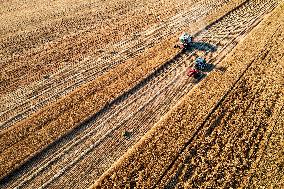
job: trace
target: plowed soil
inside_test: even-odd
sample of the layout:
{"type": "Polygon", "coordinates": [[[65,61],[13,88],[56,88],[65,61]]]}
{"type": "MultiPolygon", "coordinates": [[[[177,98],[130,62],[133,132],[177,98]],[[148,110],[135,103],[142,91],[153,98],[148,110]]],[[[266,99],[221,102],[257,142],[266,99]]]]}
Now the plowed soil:
{"type": "Polygon", "coordinates": [[[69,1],[62,0],[53,2],[13,1],[1,2],[0,41],[1,70],[0,83],[0,188],[77,188],[86,188],[95,183],[92,187],[131,188],[188,188],[245,187],[252,188],[273,186],[279,188],[283,184],[281,128],[283,124],[283,29],[283,5],[279,6],[280,0],[229,0],[158,1],[154,0],[140,1],[69,1]],[[186,70],[193,65],[194,59],[198,56],[204,56],[211,67],[199,82],[186,76],[186,70]],[[182,51],[173,47],[182,31],[187,31],[194,35],[194,40],[191,50],[182,51]],[[272,15],[267,16],[273,10],[272,15]]]}

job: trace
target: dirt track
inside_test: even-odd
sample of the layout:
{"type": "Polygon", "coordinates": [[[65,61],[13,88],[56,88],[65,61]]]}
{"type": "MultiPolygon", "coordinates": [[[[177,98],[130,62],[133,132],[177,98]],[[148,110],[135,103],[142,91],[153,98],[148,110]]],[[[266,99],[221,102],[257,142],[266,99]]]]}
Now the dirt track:
{"type": "MultiPolygon", "coordinates": [[[[102,174],[116,160],[130,147],[144,135],[151,127],[155,123],[174,105],[179,101],[181,97],[189,91],[193,86],[184,76],[184,72],[187,67],[192,64],[192,53],[203,54],[204,49],[197,49],[190,53],[177,56],[165,66],[147,78],[143,84],[138,86],[117,101],[98,117],[93,118],[89,122],[54,144],[42,153],[38,155],[22,168],[15,172],[14,180],[6,182],[7,187],[15,186],[30,187],[54,187],[61,185],[72,187],[86,187],[102,174]],[[121,135],[124,130],[131,130],[132,134],[130,139],[126,140],[121,135]]],[[[238,8],[203,31],[197,34],[196,39],[218,47],[218,51],[209,53],[207,57],[213,64],[217,64],[237,43],[242,36],[248,32],[252,25],[268,11],[275,7],[275,1],[270,1],[265,4],[261,0],[253,3],[246,3],[238,8]]],[[[176,24],[182,23],[182,21],[177,21],[176,24]]],[[[146,50],[144,54],[147,55],[148,51],[146,50]]]]}

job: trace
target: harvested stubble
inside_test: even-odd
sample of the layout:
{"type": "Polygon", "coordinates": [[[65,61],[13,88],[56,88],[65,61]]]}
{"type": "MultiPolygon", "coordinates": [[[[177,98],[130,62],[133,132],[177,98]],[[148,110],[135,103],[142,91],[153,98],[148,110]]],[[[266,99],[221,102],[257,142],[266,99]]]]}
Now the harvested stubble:
{"type": "MultiPolygon", "coordinates": [[[[78,86],[94,79],[117,64],[122,63],[124,60],[137,55],[152,44],[157,43],[162,40],[154,40],[158,38],[165,38],[171,30],[175,31],[181,27],[173,27],[181,24],[184,25],[185,18],[192,18],[194,17],[200,20],[206,16],[213,8],[212,3],[215,4],[215,0],[211,0],[209,4],[205,6],[200,6],[209,1],[202,0],[202,1],[196,3],[194,7],[203,7],[195,11],[187,11],[170,18],[164,22],[151,27],[145,31],[135,33],[135,35],[125,41],[121,41],[113,45],[114,47],[110,49],[107,47],[99,51],[106,51],[95,57],[89,57],[85,60],[79,63],[69,64],[58,72],[51,76],[50,79],[44,80],[23,86],[24,88],[20,87],[11,93],[4,95],[0,95],[0,100],[2,104],[0,102],[0,109],[3,108],[3,112],[0,115],[0,127],[6,128],[22,120],[49,103],[56,100],[72,91],[78,86]],[[169,27],[166,27],[170,22],[175,24],[169,27]],[[203,10],[207,10],[208,7],[212,7],[207,11],[200,11],[203,10]],[[112,54],[112,52],[119,52],[117,53],[112,54]],[[188,16],[190,15],[196,15],[194,16],[188,16]],[[159,35],[156,34],[158,31],[159,35]],[[99,60],[98,62],[94,60],[99,60]]],[[[218,8],[220,8],[226,0],[218,0],[218,8]]]]}
{"type": "MultiPolygon", "coordinates": [[[[137,51],[137,47],[148,48],[146,42],[152,41],[154,43],[159,43],[154,40],[157,36],[151,33],[153,31],[157,30],[157,27],[152,27],[145,31],[150,32],[150,35],[146,37],[145,42],[142,36],[146,34],[142,32],[140,37],[140,31],[136,37],[136,34],[122,43],[115,43],[113,49],[110,44],[105,48],[97,51],[106,51],[95,55],[93,54],[85,59],[88,61],[74,62],[66,62],[60,71],[53,74],[49,72],[48,75],[52,74],[52,78],[45,80],[41,80],[27,84],[21,87],[17,83],[17,89],[10,93],[0,95],[0,99],[4,103],[0,104],[0,109],[3,108],[3,114],[0,113],[0,121],[4,127],[9,126],[23,119],[49,102],[57,100],[61,96],[63,96],[69,92],[74,90],[75,87],[88,81],[95,79],[99,75],[103,74],[107,70],[119,63],[132,56],[136,56],[138,54],[131,54],[137,51]],[[109,52],[120,52],[123,50],[124,54],[117,56],[111,56],[109,52]],[[133,47],[135,43],[135,48],[124,51],[124,49],[133,47]],[[101,61],[98,62],[94,60],[105,60],[107,58],[105,63],[101,61]],[[55,92],[51,92],[53,87],[55,92]],[[152,34],[154,38],[150,38],[152,34]],[[111,62],[112,59],[116,63],[111,62]]],[[[168,28],[172,28],[172,26],[167,28],[166,26],[172,18],[178,18],[176,23],[185,23],[179,19],[185,19],[180,15],[189,15],[183,13],[173,17],[165,22],[158,24],[159,28],[165,28],[165,33],[169,32],[168,28]]],[[[206,7],[210,6],[215,7],[215,11],[220,8],[226,0],[211,0],[210,4],[206,7]],[[214,2],[218,2],[218,7],[214,2]],[[216,5],[212,6],[212,4],[216,5]]],[[[200,14],[198,20],[202,20],[207,14],[212,14],[212,7],[204,14],[200,14]]],[[[205,3],[205,0],[196,3],[196,7],[199,7],[205,3]]],[[[27,76],[22,75],[23,80],[24,79],[33,77],[31,75],[27,76]]],[[[166,35],[160,31],[161,34],[159,36],[164,38],[166,35]]],[[[4,70],[0,77],[6,74],[4,70]]],[[[194,13],[202,13],[199,10],[194,13]]],[[[73,54],[68,54],[67,58],[73,54]]],[[[82,36],[79,33],[78,36],[82,36]]],[[[55,60],[59,62],[59,59],[55,60]]],[[[46,68],[42,68],[41,71],[46,68]]]]}
{"type": "MultiPolygon", "coordinates": [[[[192,91],[162,119],[152,129],[149,133],[145,136],[104,174],[91,188],[121,188],[133,186],[148,188],[155,186],[159,188],[166,186],[170,188],[179,182],[179,187],[201,187],[222,185],[225,187],[239,185],[243,179],[245,185],[250,182],[248,171],[254,171],[265,148],[265,144],[278,119],[282,119],[278,114],[283,104],[283,90],[284,83],[283,78],[284,71],[280,64],[283,59],[283,55],[284,45],[283,41],[284,25],[284,4],[282,4],[244,39],[240,43],[227,58],[219,64],[227,69],[224,73],[217,71],[212,72],[199,86],[192,91]],[[184,167],[178,167],[179,163],[187,160],[184,155],[188,152],[188,154],[196,155],[195,151],[187,147],[198,141],[196,138],[202,137],[202,130],[206,124],[210,126],[210,119],[214,119],[214,113],[220,113],[223,103],[227,102],[229,106],[236,100],[242,105],[242,103],[237,100],[246,99],[243,105],[247,106],[254,102],[252,97],[259,94],[257,88],[263,92],[260,96],[258,103],[254,105],[252,110],[249,110],[252,114],[245,119],[246,123],[242,122],[242,117],[235,122],[237,125],[233,128],[238,128],[237,134],[245,133],[244,139],[248,139],[253,148],[249,149],[249,158],[244,159],[248,161],[252,160],[249,165],[249,170],[244,166],[239,169],[237,167],[242,165],[237,161],[234,167],[227,162],[231,156],[223,156],[218,160],[221,162],[216,165],[211,165],[213,169],[212,175],[204,175],[204,171],[209,174],[208,167],[204,170],[199,169],[190,180],[180,178],[179,176],[182,172],[184,167]],[[259,122],[263,121],[269,125],[258,128],[258,125],[252,125],[250,116],[253,116],[254,121],[259,122]],[[222,173],[222,164],[227,164],[227,173],[233,171],[232,175],[222,173]],[[266,108],[275,107],[271,109],[271,117],[267,115],[266,108]],[[252,68],[257,68],[261,73],[256,73],[252,68]],[[264,89],[261,82],[265,83],[266,88],[264,89]],[[242,90],[242,86],[247,87],[247,90],[242,90]],[[202,182],[209,178],[209,183],[202,182]],[[249,94],[252,90],[255,94],[249,94]],[[210,182],[210,178],[216,181],[210,182]],[[259,113],[259,119],[257,114],[253,113],[259,113]],[[258,148],[260,152],[257,153],[258,148]]],[[[236,149],[238,149],[238,137],[234,136],[235,132],[229,126],[226,131],[221,129],[216,131],[226,133],[220,133],[216,140],[226,144],[226,137],[234,138],[229,141],[236,141],[236,149]]],[[[199,163],[205,166],[208,159],[207,154],[196,157],[199,163]]],[[[244,107],[240,107],[236,112],[233,111],[231,116],[242,116],[240,112],[244,113],[244,107]]],[[[234,156],[234,153],[230,149],[231,142],[223,150],[234,156]]],[[[204,145],[198,147],[201,152],[207,149],[203,149],[204,145]]],[[[201,142],[208,143],[206,136],[201,142]]],[[[208,134],[215,130],[208,128],[208,134]]],[[[223,127],[227,124],[222,120],[223,127]]],[[[283,174],[277,177],[283,179],[283,174]]],[[[214,149],[211,151],[214,158],[214,149]]],[[[189,171],[194,168],[187,167],[189,171]]],[[[230,107],[232,111],[236,107],[230,107]]]]}
{"type": "MultiPolygon", "coordinates": [[[[149,49],[139,56],[130,60],[123,64],[108,72],[94,81],[77,90],[55,103],[49,106],[44,108],[29,118],[4,131],[0,135],[0,144],[1,158],[0,177],[3,177],[11,171],[19,166],[38,152],[43,148],[70,131],[92,115],[97,112],[111,101],[131,88],[165,62],[177,54],[178,50],[171,47],[175,44],[177,35],[170,37],[164,41],[149,49]]],[[[223,6],[219,11],[205,18],[203,25],[199,25],[196,29],[200,29],[215,20],[224,15],[227,11],[232,9],[237,5],[243,2],[242,0],[236,0],[223,6]]]]}
{"type": "MultiPolygon", "coordinates": [[[[45,74],[52,74],[66,65],[77,63],[89,56],[93,57],[98,54],[98,49],[101,49],[108,45],[130,37],[133,33],[145,30],[149,27],[175,15],[179,11],[189,8],[193,4],[189,3],[186,4],[182,1],[171,1],[167,0],[162,3],[159,1],[129,1],[116,0],[114,1],[103,1],[94,3],[78,2],[73,5],[74,11],[70,7],[70,3],[62,3],[61,9],[65,8],[70,11],[56,13],[58,4],[53,2],[46,5],[47,9],[44,14],[38,13],[44,8],[36,3],[37,7],[26,5],[26,11],[30,10],[30,13],[22,17],[23,21],[18,25],[19,14],[23,14],[16,10],[10,14],[6,13],[3,20],[0,21],[0,32],[12,32],[7,36],[1,34],[0,41],[0,54],[2,62],[0,66],[2,73],[0,77],[1,81],[0,92],[3,95],[16,89],[20,86],[24,86],[33,82],[41,80],[45,74]],[[15,31],[11,31],[5,26],[6,18],[10,20],[11,27],[15,27],[15,31]],[[35,18],[35,14],[40,14],[40,16],[35,18]],[[37,18],[40,24],[37,23],[37,18]]],[[[9,6],[8,2],[5,6],[9,6]]]]}
{"type": "Polygon", "coordinates": [[[172,40],[168,40],[167,44],[161,44],[145,52],[141,58],[142,59],[131,60],[124,64],[119,66],[115,69],[110,71],[93,82],[88,84],[66,97],[38,112],[30,118],[10,128],[5,132],[1,133],[0,139],[1,159],[1,175],[4,175],[7,170],[7,166],[10,169],[28,157],[34,154],[34,152],[46,145],[73,128],[79,123],[90,115],[92,115],[98,111],[110,101],[123,93],[123,91],[133,87],[141,78],[145,77],[158,66],[162,62],[166,61],[168,56],[169,57],[177,52],[177,49],[173,49],[166,51],[158,51],[163,47],[167,47],[175,42],[172,40]]]}

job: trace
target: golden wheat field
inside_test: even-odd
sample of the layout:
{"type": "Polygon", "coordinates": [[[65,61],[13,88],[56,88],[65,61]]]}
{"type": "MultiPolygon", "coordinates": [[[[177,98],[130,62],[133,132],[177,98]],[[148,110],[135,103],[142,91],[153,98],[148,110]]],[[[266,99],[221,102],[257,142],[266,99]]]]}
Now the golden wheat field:
{"type": "Polygon", "coordinates": [[[167,189],[186,188],[284,188],[284,1],[280,0],[126,0],[55,0],[51,1],[37,0],[2,0],[0,6],[0,188],[163,188],[167,189]],[[187,32],[193,37],[188,49],[174,48],[182,32],[187,32]],[[206,60],[206,69],[199,68],[194,64],[199,56],[206,60]],[[198,69],[199,77],[190,77],[187,72],[192,68],[198,69]]]}

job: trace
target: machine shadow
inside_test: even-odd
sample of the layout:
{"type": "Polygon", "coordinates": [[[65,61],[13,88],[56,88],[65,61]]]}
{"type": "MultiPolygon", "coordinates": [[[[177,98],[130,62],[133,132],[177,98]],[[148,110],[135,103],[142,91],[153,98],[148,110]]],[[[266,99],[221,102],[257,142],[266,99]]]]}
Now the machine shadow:
{"type": "Polygon", "coordinates": [[[211,63],[205,63],[207,64],[206,67],[206,68],[200,70],[204,72],[209,72],[213,70],[215,67],[215,65],[211,63]]]}
{"type": "MultiPolygon", "coordinates": [[[[188,48],[184,49],[185,51],[185,53],[189,53],[194,51],[195,50],[203,51],[207,54],[209,53],[216,52],[217,50],[217,46],[213,45],[212,44],[200,41],[196,42],[191,42],[190,46],[188,48]]],[[[213,64],[209,62],[206,62],[207,66],[203,69],[198,69],[203,72],[207,72],[207,73],[212,71],[216,66],[213,64]]],[[[196,56],[198,55],[194,54],[192,55],[198,57],[196,56]]]]}
{"type": "Polygon", "coordinates": [[[195,50],[204,51],[208,53],[209,52],[215,52],[217,50],[217,46],[204,42],[192,42],[188,50],[192,51],[195,50]]]}

